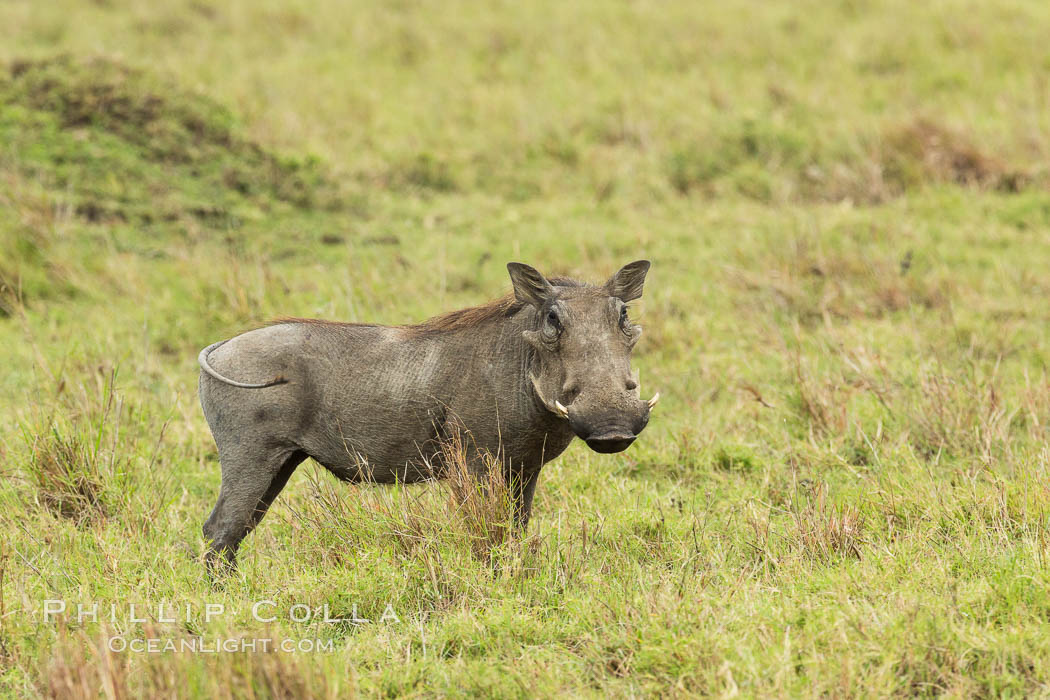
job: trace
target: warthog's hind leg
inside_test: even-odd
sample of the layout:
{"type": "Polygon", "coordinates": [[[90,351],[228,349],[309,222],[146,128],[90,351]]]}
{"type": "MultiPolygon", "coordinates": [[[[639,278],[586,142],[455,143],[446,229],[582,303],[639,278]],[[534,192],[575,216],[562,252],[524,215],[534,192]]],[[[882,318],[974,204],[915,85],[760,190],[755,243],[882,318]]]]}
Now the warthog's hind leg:
{"type": "Polygon", "coordinates": [[[210,571],[215,571],[216,565],[223,564],[227,570],[235,566],[236,553],[240,543],[260,522],[270,506],[287,483],[291,475],[307,455],[299,450],[283,450],[261,454],[257,450],[238,448],[221,452],[222,481],[219,498],[212,512],[203,527],[203,533],[208,542],[207,562],[210,571]]]}

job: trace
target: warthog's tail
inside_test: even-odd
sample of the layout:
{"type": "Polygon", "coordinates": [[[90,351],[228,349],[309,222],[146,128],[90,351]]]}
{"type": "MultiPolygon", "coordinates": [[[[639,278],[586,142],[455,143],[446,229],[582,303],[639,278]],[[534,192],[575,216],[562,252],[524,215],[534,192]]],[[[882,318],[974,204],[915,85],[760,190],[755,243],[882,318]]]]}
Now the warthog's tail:
{"type": "Polygon", "coordinates": [[[283,377],[279,376],[275,379],[266,383],[245,383],[232,380],[220,374],[209,364],[208,359],[209,354],[215,349],[222,345],[228,341],[223,340],[210,345],[202,350],[198,357],[198,361],[203,371],[213,378],[229,385],[240,388],[254,389],[265,388],[282,384],[288,383],[288,380],[283,377]]]}

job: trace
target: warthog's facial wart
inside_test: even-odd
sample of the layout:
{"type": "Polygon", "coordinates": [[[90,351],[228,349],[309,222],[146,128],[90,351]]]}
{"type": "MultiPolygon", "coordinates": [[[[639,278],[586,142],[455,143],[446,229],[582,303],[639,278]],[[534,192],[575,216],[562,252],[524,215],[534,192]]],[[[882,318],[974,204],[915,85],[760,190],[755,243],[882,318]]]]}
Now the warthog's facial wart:
{"type": "Polygon", "coordinates": [[[650,262],[642,260],[625,266],[600,287],[589,287],[561,280],[549,281],[533,267],[518,263],[508,264],[516,298],[534,309],[534,321],[522,336],[536,350],[536,359],[529,378],[538,398],[549,411],[568,422],[573,432],[598,453],[613,453],[625,450],[647,425],[650,412],[659,398],[659,393],[646,401],[639,397],[638,376],[630,370],[630,355],[643,330],[629,319],[628,303],[640,297],[650,262]]]}

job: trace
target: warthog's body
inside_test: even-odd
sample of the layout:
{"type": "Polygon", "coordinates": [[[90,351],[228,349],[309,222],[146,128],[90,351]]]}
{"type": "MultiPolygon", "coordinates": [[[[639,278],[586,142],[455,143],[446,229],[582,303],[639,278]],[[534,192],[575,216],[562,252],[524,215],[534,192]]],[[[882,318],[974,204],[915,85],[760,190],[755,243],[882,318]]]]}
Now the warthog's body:
{"type": "Polygon", "coordinates": [[[617,386],[611,391],[579,384],[595,371],[574,371],[556,358],[567,353],[569,334],[559,327],[556,342],[537,343],[550,303],[567,319],[590,307],[623,305],[604,289],[559,279],[542,300],[528,298],[530,279],[514,281],[519,300],[508,298],[489,305],[455,312],[417,326],[398,327],[290,320],[246,333],[201,352],[200,400],[219,450],[223,478],[219,499],[204,528],[214,553],[225,552],[231,563],[240,540],[257,524],[296,468],[308,455],[343,480],[385,483],[418,481],[442,476],[440,441],[459,433],[476,466],[486,452],[506,468],[522,525],[527,521],[540,467],[561,453],[577,433],[594,438],[595,450],[614,451],[624,448],[647,423],[649,406],[639,400],[627,361],[635,327],[612,324],[580,324],[574,362],[612,363],[602,372],[617,386]],[[584,389],[590,389],[597,405],[587,406],[584,389]],[[614,357],[610,348],[623,346],[622,357],[614,357]]]}

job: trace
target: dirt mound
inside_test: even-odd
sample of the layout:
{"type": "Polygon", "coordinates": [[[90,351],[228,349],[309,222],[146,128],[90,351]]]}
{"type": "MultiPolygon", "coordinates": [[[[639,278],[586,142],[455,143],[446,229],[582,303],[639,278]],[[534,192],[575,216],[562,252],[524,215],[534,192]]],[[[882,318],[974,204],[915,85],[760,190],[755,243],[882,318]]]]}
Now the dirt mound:
{"type": "Polygon", "coordinates": [[[953,183],[966,186],[1011,191],[1023,189],[1029,178],[1022,170],[1012,167],[1002,159],[985,151],[959,130],[951,129],[923,117],[889,132],[885,140],[884,167],[890,178],[895,180],[900,189],[917,186],[925,181],[953,183]]]}
{"type": "Polygon", "coordinates": [[[788,201],[851,201],[861,204],[877,204],[930,185],[951,184],[977,189],[1016,192],[1031,187],[1046,187],[1046,182],[1027,168],[997,155],[966,132],[921,116],[898,123],[886,124],[879,131],[859,132],[849,139],[838,139],[820,133],[820,124],[787,126],[767,119],[750,119],[718,125],[703,134],[693,135],[676,145],[667,159],[666,174],[670,185],[681,194],[698,192],[711,196],[734,192],[768,203],[788,201]]]}
{"type": "Polygon", "coordinates": [[[336,184],[316,160],[283,158],[238,135],[236,120],[229,110],[209,98],[112,59],[63,56],[44,60],[13,62],[0,77],[0,142],[7,143],[0,153],[0,164],[50,190],[68,191],[74,213],[90,221],[124,221],[138,224],[193,219],[199,222],[227,225],[239,219],[254,218],[280,208],[340,208],[336,184]]]}

